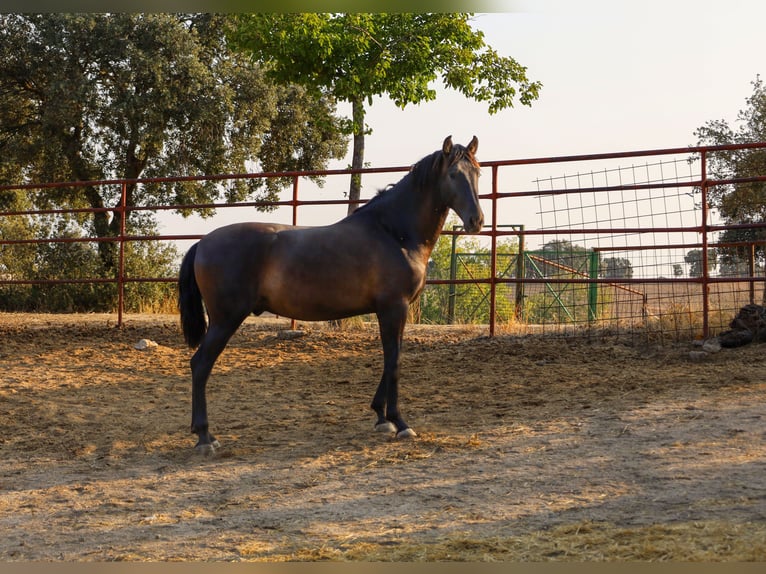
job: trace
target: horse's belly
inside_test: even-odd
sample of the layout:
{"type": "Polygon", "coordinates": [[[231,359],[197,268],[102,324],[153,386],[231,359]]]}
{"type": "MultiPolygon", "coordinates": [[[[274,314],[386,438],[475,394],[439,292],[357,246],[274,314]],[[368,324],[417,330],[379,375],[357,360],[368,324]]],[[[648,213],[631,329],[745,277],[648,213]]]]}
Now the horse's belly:
{"type": "Polygon", "coordinates": [[[264,309],[280,315],[302,320],[328,320],[375,312],[388,301],[407,299],[420,287],[419,274],[401,250],[363,236],[349,240],[350,233],[330,233],[325,229],[280,233],[270,251],[268,260],[261,278],[260,296],[264,309]]]}
{"type": "Polygon", "coordinates": [[[277,292],[271,291],[264,294],[263,300],[265,309],[275,314],[300,320],[314,321],[338,319],[372,312],[375,310],[373,301],[365,297],[361,297],[357,294],[337,288],[315,287],[309,291],[306,286],[286,285],[277,292]]]}
{"type": "Polygon", "coordinates": [[[262,305],[267,311],[290,318],[309,321],[336,319],[373,312],[375,308],[375,294],[357,279],[330,277],[325,276],[332,270],[325,270],[308,273],[284,271],[280,273],[267,273],[264,277],[260,292],[262,305]]]}

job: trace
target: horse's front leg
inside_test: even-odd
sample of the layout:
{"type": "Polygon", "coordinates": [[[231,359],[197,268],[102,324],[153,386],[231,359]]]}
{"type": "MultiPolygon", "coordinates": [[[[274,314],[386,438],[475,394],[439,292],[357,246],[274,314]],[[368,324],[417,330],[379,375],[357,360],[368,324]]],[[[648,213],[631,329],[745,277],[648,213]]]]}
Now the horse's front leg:
{"type": "Polygon", "coordinates": [[[408,305],[404,303],[377,313],[384,356],[384,365],[382,377],[370,407],[379,415],[375,427],[375,431],[396,432],[397,438],[407,438],[416,436],[416,434],[403,419],[399,411],[398,402],[398,385],[400,366],[400,352],[408,305]]]}

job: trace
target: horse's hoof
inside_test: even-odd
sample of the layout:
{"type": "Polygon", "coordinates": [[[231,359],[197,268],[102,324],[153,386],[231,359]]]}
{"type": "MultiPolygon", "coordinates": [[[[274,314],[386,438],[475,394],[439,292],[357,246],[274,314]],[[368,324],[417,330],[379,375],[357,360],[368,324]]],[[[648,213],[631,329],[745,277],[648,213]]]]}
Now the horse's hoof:
{"type": "Polygon", "coordinates": [[[417,435],[414,430],[410,428],[403,429],[405,430],[400,431],[396,434],[396,438],[399,439],[404,439],[417,437],[417,435]]]}
{"type": "Polygon", "coordinates": [[[202,444],[198,443],[195,447],[196,452],[205,457],[209,456],[213,456],[218,448],[220,448],[220,444],[218,440],[214,440],[212,443],[208,443],[202,444]]]}
{"type": "Polygon", "coordinates": [[[395,425],[391,422],[387,421],[382,423],[377,423],[374,428],[375,431],[378,432],[395,433],[397,429],[395,425]]]}

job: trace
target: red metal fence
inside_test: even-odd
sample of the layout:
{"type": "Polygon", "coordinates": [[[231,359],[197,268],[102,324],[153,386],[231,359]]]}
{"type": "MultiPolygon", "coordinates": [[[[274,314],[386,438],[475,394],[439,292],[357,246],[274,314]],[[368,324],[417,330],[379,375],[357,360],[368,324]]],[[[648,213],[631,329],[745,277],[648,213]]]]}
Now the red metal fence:
{"type": "MultiPolygon", "coordinates": [[[[482,162],[481,197],[488,225],[480,234],[487,245],[487,270],[469,277],[430,278],[426,289],[479,287],[488,302],[488,335],[511,328],[528,332],[545,325],[560,330],[562,316],[569,327],[649,326],[669,321],[678,324],[681,315],[689,324],[684,336],[705,337],[722,328],[740,305],[757,300],[764,278],[755,260],[755,244],[727,246],[749,249],[748,274],[715,273],[708,259],[711,249],[726,247],[716,238],[729,228],[766,228],[766,224],[727,226],[718,221],[707,199],[712,188],[766,182],[766,174],[744,179],[714,180],[708,178],[708,160],[712,153],[766,149],[766,142],[743,145],[669,149],[482,162]],[[498,266],[498,243],[511,238],[518,240],[519,264],[498,266]],[[574,268],[557,248],[576,246],[577,252],[595,254],[589,270],[574,268]],[[600,262],[610,259],[631,266],[632,275],[605,276],[600,262]],[[588,311],[581,322],[567,304],[577,304],[576,289],[584,290],[588,311]],[[701,253],[694,272],[681,273],[695,249],[701,253]],[[625,294],[640,300],[637,311],[617,311],[633,304],[623,302],[625,294]],[[515,312],[499,320],[498,309],[511,301],[515,312]],[[555,312],[541,312],[549,295],[555,306],[555,312]],[[720,286],[730,290],[722,297],[720,286]]],[[[0,211],[0,218],[115,212],[121,215],[122,226],[117,237],[54,237],[31,239],[0,236],[0,253],[4,246],[66,242],[115,242],[120,253],[115,277],[29,280],[0,274],[0,286],[66,283],[114,283],[117,287],[116,308],[119,326],[123,324],[125,284],[143,282],[175,282],[175,277],[127,277],[125,245],[137,241],[186,241],[198,239],[204,232],[185,232],[187,219],[173,215],[180,210],[278,207],[290,211],[283,223],[306,224],[321,206],[348,206],[348,200],[311,189],[305,178],[316,175],[334,180],[358,172],[368,179],[407,172],[409,166],[374,169],[220,175],[194,178],[178,177],[0,186],[0,190],[45,190],[59,187],[118,186],[122,191],[120,204],[110,208],[0,211]],[[291,177],[293,187],[277,202],[216,203],[187,205],[133,206],[126,204],[127,186],[195,180],[217,181],[291,177]],[[166,215],[180,233],[140,236],[126,233],[126,215],[140,210],[166,215]]]]}

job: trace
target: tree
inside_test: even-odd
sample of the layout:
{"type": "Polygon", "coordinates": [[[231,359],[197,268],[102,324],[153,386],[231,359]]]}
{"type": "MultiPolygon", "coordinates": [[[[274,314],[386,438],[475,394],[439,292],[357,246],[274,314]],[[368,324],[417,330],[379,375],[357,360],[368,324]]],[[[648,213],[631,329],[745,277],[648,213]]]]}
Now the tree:
{"type": "MultiPolygon", "coordinates": [[[[237,16],[238,24],[229,37],[235,45],[266,65],[270,76],[280,82],[295,82],[318,94],[329,93],[339,100],[352,103],[352,119],[348,129],[353,135],[352,169],[364,167],[364,139],[369,131],[365,124],[365,103],[371,104],[373,96],[387,95],[400,107],[437,98],[432,83],[440,77],[444,85],[478,101],[489,103],[489,114],[512,106],[516,98],[526,106],[537,98],[541,83],[527,80],[526,69],[511,58],[502,56],[485,44],[482,32],[470,28],[471,13],[418,14],[410,13],[271,14],[258,13],[237,16]]],[[[351,179],[349,199],[356,202],[360,197],[361,178],[357,176],[351,179]]]]}
{"type": "Polygon", "coordinates": [[[719,275],[723,277],[745,277],[751,274],[750,265],[746,257],[741,257],[738,248],[719,248],[717,256],[719,275]]]}
{"type": "MultiPolygon", "coordinates": [[[[766,141],[766,89],[759,75],[753,83],[753,94],[746,99],[746,107],[738,112],[736,127],[732,127],[724,120],[709,121],[694,132],[698,139],[698,145],[730,145],[766,141]]],[[[708,194],[710,203],[719,210],[721,216],[727,224],[751,224],[766,223],[766,182],[760,181],[749,182],[710,187],[708,194]]],[[[708,154],[708,178],[724,180],[762,176],[766,173],[766,150],[760,149],[722,151],[708,154]]],[[[721,243],[753,241],[766,239],[766,230],[763,226],[725,230],[720,237],[721,243]]],[[[724,248],[719,251],[726,257],[746,256],[747,248],[724,248]]],[[[756,251],[757,258],[763,260],[764,252],[762,244],[756,251]]]]}
{"type": "MultiPolygon", "coordinates": [[[[16,280],[28,277],[34,272],[35,258],[35,246],[31,244],[0,244],[0,279],[7,280],[16,280]]],[[[31,221],[27,218],[19,216],[0,217],[0,240],[25,240],[34,238],[35,230],[31,221]]],[[[0,191],[0,211],[21,211],[29,209],[29,203],[23,191],[0,191]]],[[[21,308],[25,295],[25,290],[17,285],[8,285],[3,289],[2,306],[4,310],[21,308]]]]}
{"type": "MultiPolygon", "coordinates": [[[[588,267],[589,259],[589,253],[585,247],[573,243],[566,239],[556,239],[550,241],[543,245],[540,255],[545,261],[539,261],[538,267],[546,277],[567,276],[571,276],[573,272],[582,276],[589,276],[590,274],[588,267]]],[[[599,269],[601,268],[600,253],[599,254],[599,269]]]]}
{"type": "Polygon", "coordinates": [[[633,269],[631,261],[627,258],[615,257],[604,258],[602,263],[603,267],[603,276],[606,278],[628,279],[633,277],[633,269]]]}
{"type": "MultiPolygon", "coordinates": [[[[689,271],[689,277],[703,277],[703,249],[695,249],[688,251],[683,260],[690,266],[689,271]]],[[[708,271],[712,271],[716,265],[716,249],[708,249],[707,263],[708,271]]]]}
{"type": "MultiPolygon", "coordinates": [[[[224,37],[232,17],[206,14],[90,14],[0,14],[0,183],[42,182],[210,174],[253,171],[254,166],[270,171],[323,168],[329,159],[344,157],[346,145],[332,97],[318,95],[296,85],[275,85],[264,77],[261,67],[229,49],[224,37]]],[[[216,200],[273,199],[281,183],[264,184],[255,179],[227,184],[188,182],[127,187],[127,205],[208,203],[216,200]]],[[[98,237],[115,236],[121,226],[120,211],[107,212],[119,203],[120,189],[116,186],[92,186],[40,191],[31,198],[37,207],[94,208],[105,210],[79,221],[87,233],[98,237]]],[[[151,228],[154,219],[145,212],[132,212],[126,228],[134,232],[151,228]]],[[[114,243],[100,242],[99,251],[106,272],[114,266],[114,243]]]]}

